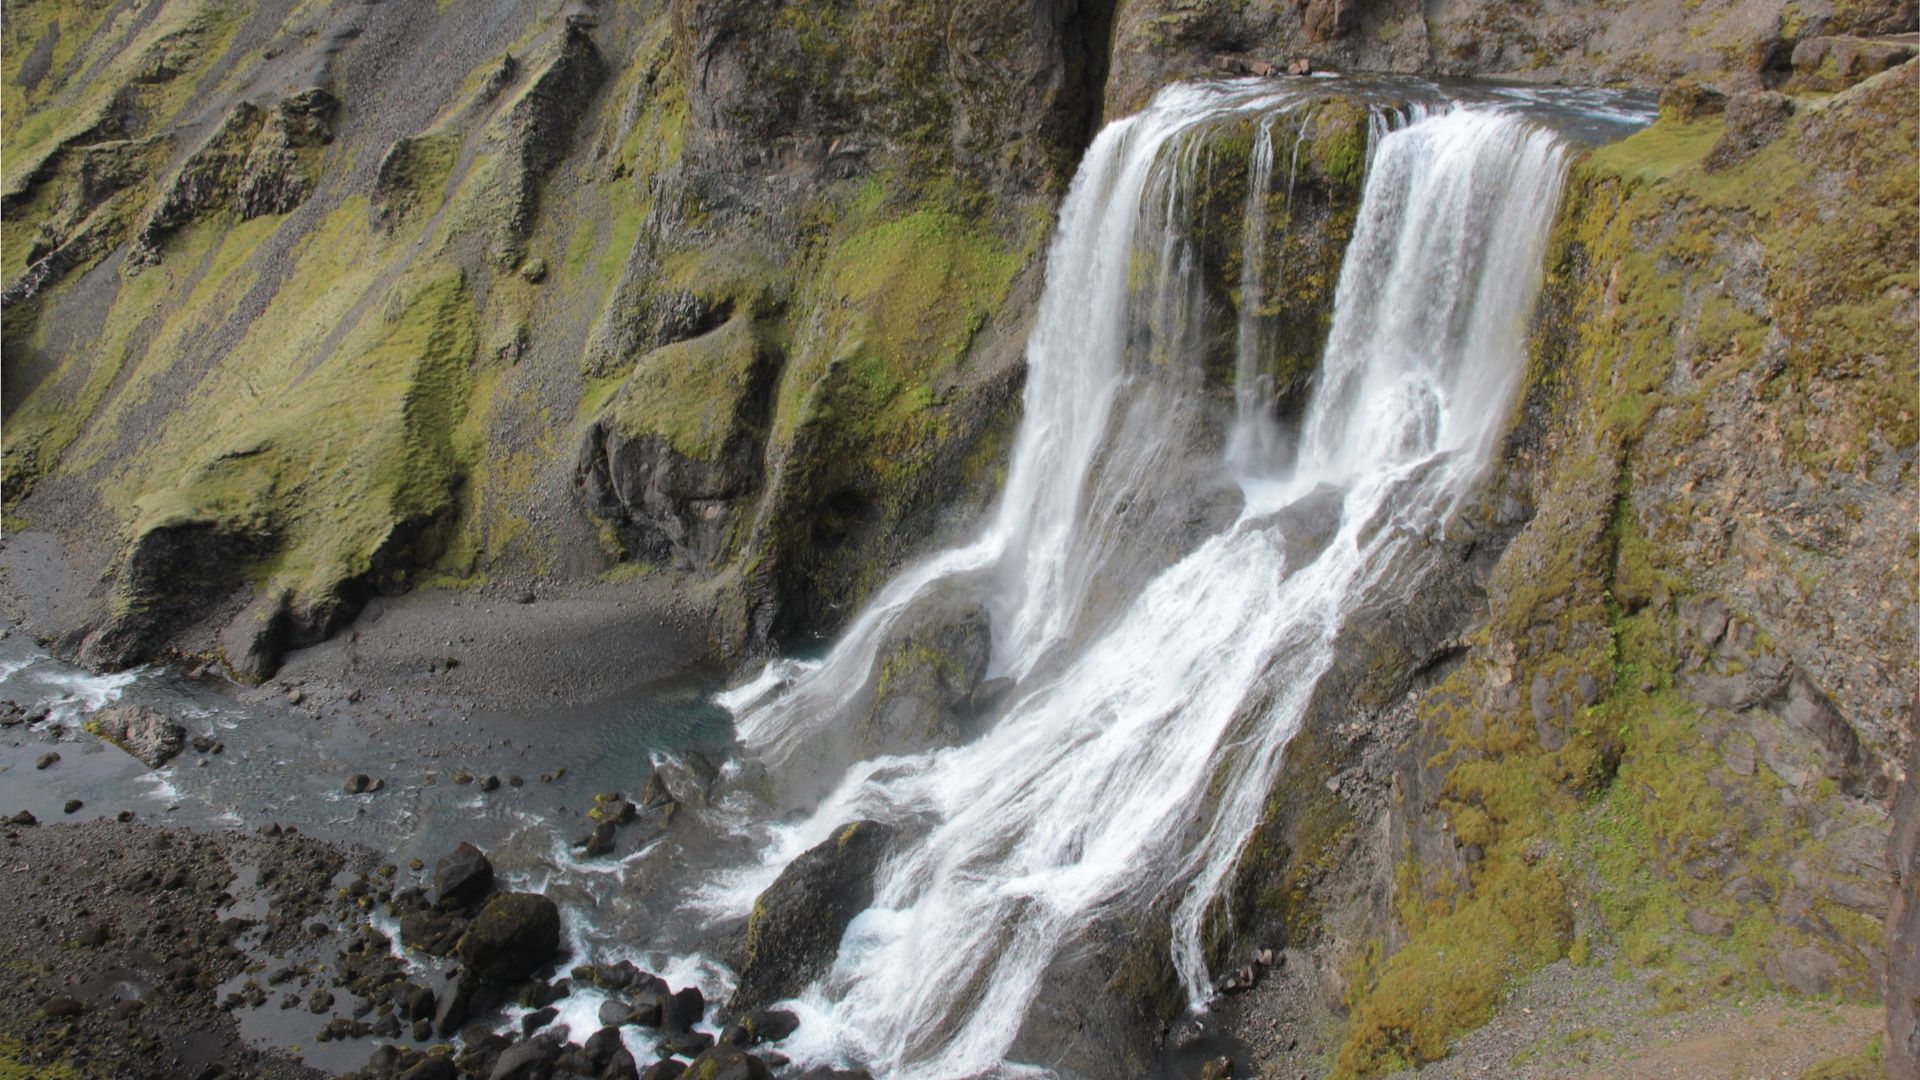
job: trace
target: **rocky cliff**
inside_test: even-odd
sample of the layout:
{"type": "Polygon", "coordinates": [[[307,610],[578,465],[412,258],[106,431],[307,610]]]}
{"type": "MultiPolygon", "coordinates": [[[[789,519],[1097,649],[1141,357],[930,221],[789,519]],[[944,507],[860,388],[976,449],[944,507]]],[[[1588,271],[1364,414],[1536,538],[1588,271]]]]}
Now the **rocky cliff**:
{"type": "Polygon", "coordinates": [[[949,13],[906,4],[498,5],[450,14],[426,5],[200,3],[9,5],[6,33],[6,503],[10,528],[51,530],[87,582],[35,620],[99,667],[170,655],[217,657],[245,680],[271,674],[282,652],[332,635],[374,594],[430,585],[470,589],[638,572],[672,576],[698,598],[723,656],[832,627],[886,570],[954,513],[987,497],[1018,394],[1020,336],[1053,203],[1099,111],[1107,27],[1097,4],[971,5],[949,13]]]}
{"type": "MultiPolygon", "coordinates": [[[[517,593],[531,583],[659,578],[699,611],[714,654],[728,658],[834,629],[903,558],[957,529],[992,495],[1020,395],[1021,351],[1053,208],[1092,129],[1177,78],[1329,67],[1667,87],[1660,124],[1579,163],[1559,218],[1526,391],[1483,504],[1432,548],[1431,591],[1412,609],[1367,613],[1286,761],[1215,936],[1219,971],[1265,946],[1292,956],[1287,976],[1223,1006],[1230,1025],[1284,999],[1305,1045],[1270,1053],[1358,1076],[1433,1058],[1499,1007],[1501,988],[1559,958],[1649,969],[1673,1000],[1759,987],[1884,999],[1903,1009],[1889,1053],[1912,1053],[1913,957],[1888,968],[1887,896],[1902,874],[1891,928],[1912,922],[1912,825],[1886,850],[1915,727],[1915,89],[1911,1],[1495,2],[1491,0],[1044,0],[406,4],[8,2],[4,32],[4,501],[8,534],[51,536],[75,586],[40,591],[10,572],[14,607],[67,650],[103,668],[172,656],[215,659],[246,681],[347,625],[370,596],[421,588],[517,593]]],[[[1059,1013],[1034,1020],[1031,1045],[1076,1030],[1090,1070],[1149,1061],[1178,1002],[1152,936],[1116,924],[1061,982],[1059,1013]]],[[[1359,181],[1354,116],[1327,109],[1265,312],[1288,340],[1321,332],[1359,181]]],[[[1246,169],[1227,152],[1209,230],[1236,237],[1246,169]]],[[[1303,385],[1312,350],[1275,359],[1281,392],[1303,385]]],[[[1211,255],[1223,311],[1239,275],[1223,247],[1211,255]]]]}

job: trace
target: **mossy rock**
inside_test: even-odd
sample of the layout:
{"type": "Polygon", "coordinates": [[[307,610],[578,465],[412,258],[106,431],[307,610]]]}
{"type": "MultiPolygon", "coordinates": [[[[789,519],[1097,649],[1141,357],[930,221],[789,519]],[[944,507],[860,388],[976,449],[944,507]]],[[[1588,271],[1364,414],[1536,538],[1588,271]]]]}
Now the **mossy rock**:
{"type": "Polygon", "coordinates": [[[748,920],[738,984],[727,1009],[737,1016],[796,995],[830,967],[851,920],[872,903],[875,876],[895,833],[890,826],[873,821],[857,821],[840,827],[830,838],[796,858],[758,899],[748,920]]]}
{"type": "Polygon", "coordinates": [[[490,898],[460,937],[454,952],[463,963],[486,979],[508,984],[520,982],[553,961],[560,944],[560,917],[557,904],[543,895],[527,893],[502,893],[490,898]]]}

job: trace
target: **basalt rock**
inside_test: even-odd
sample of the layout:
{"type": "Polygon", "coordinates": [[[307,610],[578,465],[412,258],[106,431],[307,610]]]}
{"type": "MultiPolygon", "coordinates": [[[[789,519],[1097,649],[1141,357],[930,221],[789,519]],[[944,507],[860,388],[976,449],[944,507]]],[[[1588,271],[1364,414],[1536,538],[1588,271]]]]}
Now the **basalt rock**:
{"type": "Polygon", "coordinates": [[[772,1080],[773,1074],[763,1060],[737,1047],[721,1044],[703,1052],[689,1063],[684,1075],[702,1080],[772,1080]]]}
{"type": "Polygon", "coordinates": [[[955,743],[968,733],[972,695],[984,679],[991,653],[991,622],[985,607],[957,596],[930,596],[901,618],[899,629],[879,650],[873,702],[861,726],[861,756],[906,752],[955,743]]]}
{"type": "Polygon", "coordinates": [[[553,961],[560,947],[560,915],[555,903],[541,894],[505,893],[492,897],[464,932],[455,950],[457,956],[480,975],[500,983],[516,983],[553,961]]]}
{"type": "Polygon", "coordinates": [[[494,882],[494,870],[490,861],[482,851],[470,843],[462,842],[455,850],[437,862],[434,871],[434,900],[437,905],[454,908],[474,906],[492,890],[494,882]]]}
{"type": "Polygon", "coordinates": [[[739,982],[728,1004],[728,1012],[739,1015],[796,994],[830,966],[848,924],[872,902],[873,880],[893,834],[892,828],[873,821],[858,821],[839,827],[833,836],[795,859],[757,900],[746,927],[739,982]]]}

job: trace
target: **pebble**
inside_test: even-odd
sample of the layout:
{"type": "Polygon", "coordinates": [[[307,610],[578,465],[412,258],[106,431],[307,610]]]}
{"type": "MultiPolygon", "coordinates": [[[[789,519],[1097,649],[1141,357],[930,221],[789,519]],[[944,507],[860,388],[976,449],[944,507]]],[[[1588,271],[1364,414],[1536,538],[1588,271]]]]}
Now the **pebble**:
{"type": "Polygon", "coordinates": [[[56,752],[50,752],[40,755],[36,760],[35,766],[36,770],[44,770],[61,761],[61,756],[56,752]]]}
{"type": "Polygon", "coordinates": [[[77,812],[83,807],[84,803],[78,798],[66,800],[63,808],[63,812],[70,815],[77,812]]]}

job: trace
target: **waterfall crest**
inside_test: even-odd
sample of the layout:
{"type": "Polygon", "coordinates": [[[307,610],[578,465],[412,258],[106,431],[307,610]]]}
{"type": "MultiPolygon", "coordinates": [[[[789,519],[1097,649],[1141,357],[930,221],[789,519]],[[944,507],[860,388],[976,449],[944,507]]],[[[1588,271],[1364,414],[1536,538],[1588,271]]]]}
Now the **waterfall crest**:
{"type": "MultiPolygon", "coordinates": [[[[1196,1008],[1210,996],[1202,927],[1230,876],[1346,614],[1385,589],[1409,586],[1395,571],[1427,544],[1486,467],[1524,364],[1524,327],[1566,167],[1565,142],[1511,109],[1449,105],[1376,119],[1359,219],[1345,259],[1321,371],[1294,438],[1284,438],[1261,401],[1258,323],[1240,318],[1227,432],[1195,456],[1196,395],[1184,372],[1201,349],[1200,281],[1181,222],[1204,170],[1208,128],[1226,118],[1254,119],[1253,193],[1265,193],[1306,92],[1245,83],[1170,87],[1142,114],[1112,123],[1094,140],[1062,209],[1031,345],[1025,409],[1001,503],[977,540],[918,563],[886,586],[821,662],[774,665],[759,681],[723,696],[751,753],[777,769],[828,746],[868,684],[888,629],[930,589],[965,587],[992,613],[993,671],[1014,686],[993,723],[964,744],[852,762],[813,762],[831,781],[801,821],[771,830],[764,861],[717,885],[710,899],[722,913],[739,914],[789,859],[855,817],[897,822],[912,836],[881,866],[873,906],[850,926],[831,972],[803,995],[799,1056],[859,1061],[888,1076],[946,1077],[1019,1072],[1004,1061],[1050,965],[1097,914],[1114,907],[1171,911],[1173,961],[1196,1008]],[[1145,507],[1180,497],[1195,481],[1197,455],[1240,490],[1239,515],[1143,580],[1127,579],[1145,507]]],[[[1270,238],[1251,196],[1242,241],[1254,252],[1270,238]]],[[[1242,281],[1244,312],[1263,287],[1255,269],[1242,281]]]]}

